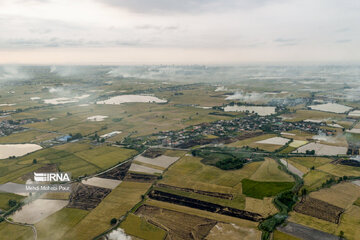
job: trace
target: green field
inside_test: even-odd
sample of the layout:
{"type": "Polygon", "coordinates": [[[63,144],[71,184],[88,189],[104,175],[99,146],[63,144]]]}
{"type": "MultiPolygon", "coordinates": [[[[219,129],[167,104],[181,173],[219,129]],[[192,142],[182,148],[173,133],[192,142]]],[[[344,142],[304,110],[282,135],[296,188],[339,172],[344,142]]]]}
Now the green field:
{"type": "Polygon", "coordinates": [[[10,159],[2,160],[0,164],[0,183],[5,183],[11,181],[22,183],[28,180],[21,177],[41,167],[43,167],[47,164],[55,164],[58,170],[71,173],[73,179],[86,174],[92,174],[111,167],[119,163],[128,159],[137,154],[136,150],[132,150],[118,147],[100,146],[95,146],[85,143],[69,143],[67,144],[41,150],[35,152],[15,159],[10,159]],[[37,164],[33,164],[33,159],[37,159],[37,164]]]}
{"type": "Polygon", "coordinates": [[[246,179],[242,180],[242,188],[243,194],[247,195],[246,196],[255,198],[262,199],[265,197],[269,197],[274,196],[281,192],[288,190],[290,190],[294,185],[294,183],[290,182],[264,182],[254,181],[249,179],[246,179]]]}
{"type": "Polygon", "coordinates": [[[8,193],[4,193],[0,192],[0,209],[5,210],[11,209],[10,208],[9,203],[8,205],[9,200],[16,200],[18,202],[25,198],[25,197],[16,194],[8,193]]]}
{"type": "Polygon", "coordinates": [[[255,162],[247,164],[242,168],[237,170],[222,170],[213,166],[206,165],[201,162],[202,158],[190,156],[184,156],[169,168],[164,174],[163,179],[159,182],[166,184],[182,187],[194,188],[200,190],[218,192],[239,194],[239,189],[241,192],[241,180],[253,174],[262,163],[263,162],[255,162]]]}
{"type": "Polygon", "coordinates": [[[125,233],[145,240],[161,240],[165,239],[166,235],[166,231],[151,224],[144,219],[140,217],[133,214],[129,214],[125,220],[120,224],[120,228],[124,229],[125,233]]]}
{"type": "Polygon", "coordinates": [[[34,234],[31,228],[29,227],[22,226],[6,223],[8,222],[1,222],[0,225],[0,239],[4,239],[5,240],[9,239],[14,240],[28,240],[33,239],[34,234]],[[3,238],[5,236],[8,238],[3,238]],[[8,237],[11,236],[11,238],[8,237]]]}

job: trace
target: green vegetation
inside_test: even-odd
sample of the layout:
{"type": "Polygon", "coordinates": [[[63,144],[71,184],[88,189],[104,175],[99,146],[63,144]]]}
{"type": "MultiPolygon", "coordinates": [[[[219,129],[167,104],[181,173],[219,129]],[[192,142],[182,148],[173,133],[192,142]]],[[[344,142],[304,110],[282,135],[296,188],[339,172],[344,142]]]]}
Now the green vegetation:
{"type": "Polygon", "coordinates": [[[238,169],[242,168],[244,164],[246,161],[239,159],[237,159],[229,157],[230,158],[226,158],[217,162],[216,162],[215,166],[221,169],[226,170],[238,169]]]}
{"type": "Polygon", "coordinates": [[[265,197],[269,197],[277,195],[279,193],[284,191],[289,190],[294,186],[294,182],[261,182],[255,181],[248,179],[243,179],[242,182],[242,187],[243,193],[247,196],[255,198],[262,199],[265,197]]]}
{"type": "Polygon", "coordinates": [[[228,170],[239,169],[243,167],[245,163],[249,160],[256,161],[261,161],[265,159],[261,155],[257,155],[253,154],[250,150],[242,149],[241,150],[234,148],[202,148],[200,149],[196,149],[192,151],[193,156],[199,157],[203,157],[202,163],[215,166],[219,168],[224,170],[228,170]]]}
{"type": "Polygon", "coordinates": [[[153,225],[142,218],[133,214],[129,214],[126,219],[126,220],[121,223],[120,226],[127,234],[146,240],[161,240],[165,239],[166,235],[166,231],[153,225]]]}
{"type": "Polygon", "coordinates": [[[26,197],[24,197],[16,194],[8,193],[0,193],[0,209],[4,210],[8,210],[13,207],[19,202],[23,199],[26,197]]]}

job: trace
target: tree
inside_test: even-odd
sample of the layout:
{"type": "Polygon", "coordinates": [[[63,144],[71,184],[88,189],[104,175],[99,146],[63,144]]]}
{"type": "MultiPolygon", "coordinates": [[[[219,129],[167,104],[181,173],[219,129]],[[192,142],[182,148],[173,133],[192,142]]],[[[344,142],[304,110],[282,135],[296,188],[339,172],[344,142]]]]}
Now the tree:
{"type": "Polygon", "coordinates": [[[344,231],[340,231],[339,238],[340,239],[345,239],[344,235],[344,231]]]}
{"type": "Polygon", "coordinates": [[[37,159],[33,159],[32,163],[35,164],[37,163],[37,159]]]}
{"type": "Polygon", "coordinates": [[[111,225],[115,225],[117,223],[117,219],[116,218],[112,218],[110,222],[111,225]]]}
{"type": "Polygon", "coordinates": [[[16,206],[17,202],[16,200],[11,199],[8,201],[8,205],[11,207],[12,207],[16,206]]]}

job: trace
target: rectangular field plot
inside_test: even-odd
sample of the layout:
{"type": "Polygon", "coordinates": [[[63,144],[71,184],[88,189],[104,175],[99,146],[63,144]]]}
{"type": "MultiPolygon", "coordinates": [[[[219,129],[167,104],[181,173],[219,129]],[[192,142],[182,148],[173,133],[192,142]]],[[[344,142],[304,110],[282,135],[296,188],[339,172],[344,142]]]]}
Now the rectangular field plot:
{"type": "Polygon", "coordinates": [[[97,177],[93,177],[85,180],[82,180],[82,183],[86,185],[94,186],[104,188],[113,189],[117,187],[121,182],[122,181],[117,180],[101,178],[97,177]]]}
{"type": "Polygon", "coordinates": [[[327,202],[331,204],[345,209],[351,206],[360,196],[360,186],[357,186],[349,182],[344,182],[346,183],[342,183],[329,187],[331,188],[325,188],[315,192],[310,193],[310,197],[318,199],[327,202]]]}
{"type": "Polygon", "coordinates": [[[289,140],[290,139],[279,137],[273,137],[271,138],[266,139],[264,140],[258,141],[255,143],[262,144],[267,144],[278,145],[282,146],[286,144],[289,140]]]}
{"type": "Polygon", "coordinates": [[[309,143],[309,144],[302,146],[293,152],[296,153],[306,153],[307,149],[308,150],[310,151],[315,150],[315,155],[324,156],[331,156],[342,155],[346,154],[347,150],[347,148],[345,147],[341,147],[328,145],[317,143],[309,143]]]}
{"type": "Polygon", "coordinates": [[[176,157],[171,157],[163,155],[155,158],[148,158],[143,156],[139,156],[134,159],[136,161],[153,165],[161,167],[166,168],[175,162],[180,158],[176,157]]]}
{"type": "Polygon", "coordinates": [[[36,223],[65,207],[68,203],[68,201],[66,200],[52,200],[42,199],[38,199],[28,204],[23,206],[20,210],[17,211],[10,217],[16,222],[32,224],[36,223]]]}
{"type": "Polygon", "coordinates": [[[337,224],[339,223],[340,216],[345,210],[342,208],[335,206],[324,201],[323,201],[309,197],[305,197],[307,198],[304,201],[300,201],[294,208],[295,211],[300,213],[321,219],[327,221],[337,224]]]}

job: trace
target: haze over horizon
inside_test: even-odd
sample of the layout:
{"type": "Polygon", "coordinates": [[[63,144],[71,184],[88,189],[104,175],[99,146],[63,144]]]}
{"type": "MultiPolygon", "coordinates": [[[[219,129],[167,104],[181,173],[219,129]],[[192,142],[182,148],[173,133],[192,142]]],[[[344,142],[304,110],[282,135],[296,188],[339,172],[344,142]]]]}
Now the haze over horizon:
{"type": "Polygon", "coordinates": [[[302,63],[325,62],[349,63],[360,62],[360,30],[357,25],[360,21],[360,2],[355,0],[344,1],[336,0],[303,1],[297,0],[245,0],[241,1],[229,0],[186,0],[182,1],[170,0],[158,0],[154,1],[136,0],[131,1],[119,0],[79,0],[75,2],[68,0],[0,0],[0,26],[2,30],[0,37],[0,64],[181,64],[223,64],[266,63],[302,63]]]}

